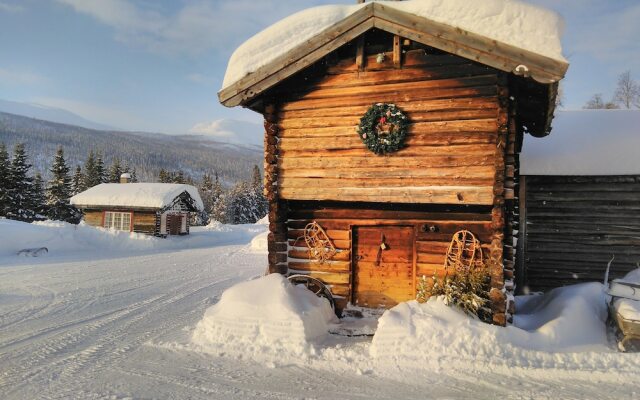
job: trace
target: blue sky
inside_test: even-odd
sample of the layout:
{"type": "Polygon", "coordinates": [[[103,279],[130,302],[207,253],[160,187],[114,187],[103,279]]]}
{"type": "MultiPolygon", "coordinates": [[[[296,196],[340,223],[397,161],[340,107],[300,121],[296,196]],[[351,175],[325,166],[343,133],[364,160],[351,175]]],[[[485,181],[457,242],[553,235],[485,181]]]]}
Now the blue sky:
{"type": "MultiPolygon", "coordinates": [[[[239,108],[229,109],[218,104],[217,97],[229,56],[239,44],[265,27],[296,11],[316,5],[337,3],[352,4],[350,0],[175,0],[0,0],[0,99],[34,103],[66,109],[94,121],[125,129],[185,134],[194,125],[226,118],[259,121],[257,114],[239,108]]],[[[565,109],[578,109],[595,93],[603,93],[606,99],[611,97],[618,75],[628,69],[633,77],[640,80],[640,13],[640,3],[636,0],[532,0],[528,1],[558,11],[565,19],[564,53],[572,65],[563,84],[565,109]]]]}

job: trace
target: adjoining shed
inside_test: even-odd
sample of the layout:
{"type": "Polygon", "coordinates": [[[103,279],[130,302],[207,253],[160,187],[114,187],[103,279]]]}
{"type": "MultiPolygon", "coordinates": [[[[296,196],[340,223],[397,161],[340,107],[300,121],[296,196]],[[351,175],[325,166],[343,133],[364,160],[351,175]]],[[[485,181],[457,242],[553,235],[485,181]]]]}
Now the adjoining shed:
{"type": "Polygon", "coordinates": [[[542,141],[525,139],[522,160],[520,196],[524,212],[520,216],[527,224],[521,224],[520,246],[524,257],[519,257],[519,286],[537,290],[544,290],[560,286],[588,281],[602,281],[608,261],[615,255],[611,268],[611,278],[621,278],[640,263],[640,158],[638,154],[640,147],[640,110],[582,110],[559,112],[554,122],[554,134],[542,141]]]}
{"type": "Polygon", "coordinates": [[[421,1],[377,2],[348,6],[326,6],[309,9],[282,20],[249,40],[232,55],[219,98],[225,106],[243,106],[262,114],[265,121],[265,193],[270,203],[269,270],[274,273],[310,275],[329,285],[340,309],[348,302],[363,307],[388,307],[416,297],[416,280],[423,276],[444,275],[445,252],[454,232],[470,230],[480,241],[488,262],[487,274],[491,277],[492,318],[495,324],[505,324],[513,307],[509,293],[513,290],[514,265],[513,232],[517,224],[518,157],[524,132],[541,137],[549,133],[558,83],[569,66],[561,54],[557,14],[515,1],[421,1]],[[322,244],[336,248],[321,257],[308,249],[300,239],[309,223],[322,244]]]}
{"type": "Polygon", "coordinates": [[[126,231],[143,233],[156,236],[179,235],[189,234],[190,213],[203,210],[203,204],[196,188],[190,185],[161,183],[104,183],[91,188],[72,197],[69,202],[84,212],[84,221],[90,225],[126,231]]]}

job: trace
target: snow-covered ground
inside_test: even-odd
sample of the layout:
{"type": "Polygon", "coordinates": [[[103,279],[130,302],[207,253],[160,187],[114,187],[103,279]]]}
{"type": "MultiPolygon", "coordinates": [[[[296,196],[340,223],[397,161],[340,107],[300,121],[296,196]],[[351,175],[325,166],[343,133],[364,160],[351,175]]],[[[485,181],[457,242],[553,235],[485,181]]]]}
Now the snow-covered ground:
{"type": "MultiPolygon", "coordinates": [[[[579,285],[548,296],[532,296],[518,301],[521,313],[515,325],[505,329],[476,323],[435,301],[425,304],[407,303],[382,316],[376,337],[313,336],[313,349],[297,354],[273,353],[255,357],[254,352],[206,351],[193,340],[197,325],[206,323],[205,311],[218,303],[227,288],[262,276],[267,259],[264,253],[265,225],[226,226],[220,225],[192,229],[192,235],[165,240],[52,223],[30,225],[0,219],[0,399],[78,398],[327,399],[524,398],[576,398],[623,399],[640,397],[640,354],[619,354],[606,336],[603,319],[604,305],[599,284],[579,285]],[[50,253],[36,258],[15,256],[21,248],[47,246],[50,253]]],[[[262,286],[251,282],[225,296],[230,304],[242,300],[242,295],[262,286]]],[[[290,296],[292,290],[284,288],[281,296],[290,296]]],[[[267,309],[270,303],[264,299],[260,303],[267,309]]],[[[311,300],[306,310],[315,308],[311,300]]]]}

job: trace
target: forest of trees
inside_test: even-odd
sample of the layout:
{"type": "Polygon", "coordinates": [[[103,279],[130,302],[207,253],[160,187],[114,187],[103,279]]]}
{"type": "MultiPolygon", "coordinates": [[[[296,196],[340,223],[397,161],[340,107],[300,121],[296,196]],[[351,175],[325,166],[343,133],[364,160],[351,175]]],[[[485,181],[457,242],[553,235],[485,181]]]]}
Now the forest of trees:
{"type": "Polygon", "coordinates": [[[640,84],[632,78],[630,71],[626,71],[619,75],[616,89],[611,100],[605,100],[602,93],[595,94],[587,101],[583,107],[585,109],[618,109],[622,108],[627,109],[637,108],[640,109],[640,84]]]}
{"type": "MultiPolygon", "coordinates": [[[[118,183],[123,173],[129,173],[131,177],[130,182],[138,182],[136,168],[130,166],[116,157],[107,168],[101,153],[90,150],[82,166],[78,164],[72,174],[61,145],[58,149],[48,169],[50,178],[45,182],[40,173],[32,174],[32,168],[23,143],[15,144],[11,157],[5,144],[0,141],[0,217],[29,222],[47,219],[78,223],[82,215],[80,211],[69,204],[69,197],[102,183],[118,183]]],[[[211,219],[230,224],[253,223],[267,214],[267,202],[262,193],[262,179],[258,166],[253,166],[251,181],[241,181],[226,190],[221,183],[217,172],[204,174],[201,182],[197,182],[188,174],[181,170],[169,171],[161,169],[158,180],[165,183],[185,183],[198,187],[206,209],[196,216],[194,222],[198,224],[207,224],[211,219]]]]}
{"type": "Polygon", "coordinates": [[[26,153],[24,144],[15,144],[11,158],[4,143],[0,143],[0,217],[28,222],[47,219],[78,223],[81,218],[81,212],[69,204],[69,199],[72,195],[72,182],[68,167],[65,160],[63,148],[59,147],[49,170],[51,178],[46,184],[38,172],[33,176],[30,171],[32,166],[26,153]]]}
{"type": "MultiPolygon", "coordinates": [[[[67,163],[71,166],[82,164],[90,151],[99,152],[103,155],[103,163],[110,165],[117,159],[128,161],[130,165],[135,165],[138,178],[142,181],[150,182],[156,179],[161,168],[170,169],[181,169],[200,180],[204,171],[213,170],[217,171],[221,180],[227,184],[250,178],[251,169],[254,164],[261,162],[262,152],[254,147],[229,146],[200,137],[188,135],[168,135],[138,132],[102,131],[51,122],[0,112],[0,142],[4,142],[7,147],[12,147],[19,143],[23,143],[29,155],[34,173],[39,172],[48,179],[50,162],[59,146],[63,146],[67,163]]],[[[259,126],[256,135],[262,136],[259,126]]]]}

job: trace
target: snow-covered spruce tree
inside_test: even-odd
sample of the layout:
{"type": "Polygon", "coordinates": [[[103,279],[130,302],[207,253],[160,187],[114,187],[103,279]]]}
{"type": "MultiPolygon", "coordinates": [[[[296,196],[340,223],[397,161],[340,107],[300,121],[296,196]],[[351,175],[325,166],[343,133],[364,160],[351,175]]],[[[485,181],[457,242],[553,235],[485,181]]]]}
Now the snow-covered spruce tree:
{"type": "Polygon", "coordinates": [[[234,224],[234,212],[233,207],[234,197],[232,194],[232,190],[222,193],[221,194],[216,201],[210,214],[210,217],[219,222],[226,224],[234,224]]]}
{"type": "Polygon", "coordinates": [[[224,191],[224,190],[220,182],[218,172],[214,170],[214,179],[212,189],[212,196],[214,206],[215,204],[222,195],[224,191]]]}
{"type": "Polygon", "coordinates": [[[102,156],[100,153],[96,153],[95,171],[97,182],[96,184],[107,183],[108,181],[108,177],[107,173],[102,156]]]}
{"type": "Polygon", "coordinates": [[[158,179],[160,183],[168,183],[170,182],[170,178],[168,172],[163,168],[161,168],[159,172],[158,179]]]}
{"type": "Polygon", "coordinates": [[[176,183],[181,184],[185,184],[187,179],[186,180],[185,174],[183,170],[179,170],[173,174],[173,182],[176,183]]]}
{"type": "Polygon", "coordinates": [[[0,217],[6,216],[7,209],[8,205],[8,201],[9,193],[8,194],[9,184],[10,162],[8,153],[6,147],[4,143],[0,142],[0,217]]]}
{"type": "Polygon", "coordinates": [[[32,166],[29,163],[24,144],[19,143],[15,145],[13,157],[9,170],[8,199],[6,217],[12,219],[29,222],[33,221],[36,213],[33,209],[32,199],[33,193],[33,178],[29,176],[29,170],[32,166]]]}
{"type": "Polygon", "coordinates": [[[204,225],[208,224],[210,219],[209,214],[214,206],[213,191],[213,182],[210,174],[205,172],[201,184],[199,188],[200,195],[204,206],[204,210],[196,214],[196,222],[199,222],[204,225]]]}
{"type": "Polygon", "coordinates": [[[124,173],[120,160],[116,158],[109,169],[107,181],[111,183],[119,183],[120,181],[120,176],[124,173]]]}
{"type": "Polygon", "coordinates": [[[245,182],[240,182],[235,185],[227,192],[222,195],[215,204],[213,212],[213,218],[223,223],[236,224],[255,223],[265,215],[268,205],[263,195],[255,190],[251,183],[245,182]]]}
{"type": "Polygon", "coordinates": [[[137,177],[136,170],[137,169],[133,168],[130,173],[131,177],[130,179],[130,183],[137,183],[138,181],[137,177]]]}
{"type": "Polygon", "coordinates": [[[52,177],[47,187],[46,194],[47,215],[49,219],[58,220],[74,223],[78,223],[80,219],[80,213],[76,208],[69,204],[69,199],[71,196],[71,178],[69,175],[69,169],[64,158],[64,152],[61,146],[59,147],[50,170],[52,177]]]}
{"type": "Polygon", "coordinates": [[[257,191],[261,191],[263,186],[263,183],[261,173],[259,168],[258,165],[254,165],[252,173],[252,187],[257,191]]]}
{"type": "Polygon", "coordinates": [[[31,202],[35,213],[34,220],[43,220],[47,218],[46,216],[47,212],[46,203],[45,186],[44,181],[40,173],[36,173],[33,183],[33,189],[31,202]]]}
{"type": "Polygon", "coordinates": [[[95,186],[100,183],[96,170],[96,161],[95,156],[93,151],[90,152],[85,162],[84,167],[84,181],[83,185],[85,190],[95,186]]]}
{"type": "Polygon", "coordinates": [[[71,187],[71,191],[72,195],[80,193],[86,190],[84,183],[86,179],[81,169],[80,165],[78,165],[72,178],[71,187]]]}

